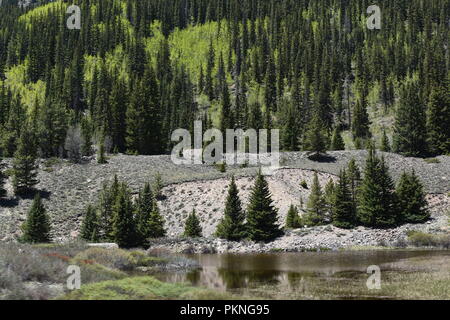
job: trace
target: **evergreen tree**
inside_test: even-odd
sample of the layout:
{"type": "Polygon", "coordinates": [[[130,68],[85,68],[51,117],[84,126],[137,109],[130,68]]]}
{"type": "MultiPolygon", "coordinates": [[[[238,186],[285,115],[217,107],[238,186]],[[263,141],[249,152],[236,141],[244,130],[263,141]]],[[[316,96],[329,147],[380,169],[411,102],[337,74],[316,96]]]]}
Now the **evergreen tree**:
{"type": "Polygon", "coordinates": [[[386,132],[383,128],[383,134],[381,143],[381,147],[380,150],[384,152],[391,152],[391,148],[390,144],[389,139],[387,136],[386,132]]]}
{"type": "Polygon", "coordinates": [[[18,147],[13,160],[13,186],[16,194],[23,194],[31,191],[34,186],[38,183],[37,176],[37,170],[38,166],[36,162],[37,158],[37,148],[35,135],[26,127],[20,137],[18,147]]]}
{"type": "Polygon", "coordinates": [[[349,162],[347,172],[346,172],[349,183],[349,188],[350,188],[353,210],[351,215],[356,216],[357,212],[358,198],[358,192],[361,182],[361,173],[359,167],[358,167],[354,158],[352,158],[349,162]]]}
{"type": "Polygon", "coordinates": [[[335,191],[335,195],[333,207],[333,217],[332,222],[334,226],[341,228],[349,229],[355,226],[356,222],[356,213],[354,210],[352,195],[349,185],[349,181],[345,170],[341,170],[339,177],[339,182],[336,186],[335,191]]]}
{"type": "Polygon", "coordinates": [[[160,238],[165,236],[166,235],[166,231],[164,227],[164,220],[161,214],[160,213],[158,205],[155,199],[153,199],[153,203],[152,210],[150,215],[148,225],[149,223],[149,237],[152,238],[160,238]]]}
{"type": "Polygon", "coordinates": [[[92,139],[92,129],[90,120],[86,117],[84,117],[81,121],[81,131],[82,139],[81,154],[84,156],[90,156],[93,154],[92,139]]]}
{"type": "Polygon", "coordinates": [[[384,158],[378,158],[373,147],[369,151],[369,155],[366,161],[366,166],[364,172],[364,177],[359,192],[358,220],[364,225],[368,227],[381,228],[386,228],[395,226],[398,220],[395,204],[394,184],[389,174],[384,158]]]}
{"type": "Polygon", "coordinates": [[[113,209],[117,199],[119,192],[120,184],[116,175],[111,185],[105,184],[103,185],[101,193],[100,193],[98,209],[99,211],[99,237],[101,241],[110,242],[114,241],[113,227],[114,211],[113,209]]]}
{"type": "Polygon", "coordinates": [[[401,90],[400,97],[400,102],[396,113],[396,117],[394,129],[393,146],[394,151],[402,154],[406,156],[421,156],[425,155],[427,151],[426,138],[426,119],[424,106],[419,96],[419,88],[416,82],[409,80],[404,85],[401,90]]]}
{"type": "Polygon", "coordinates": [[[151,232],[149,224],[150,218],[153,208],[153,196],[150,185],[149,183],[145,183],[144,188],[140,192],[137,200],[136,213],[136,228],[138,239],[139,244],[141,245],[145,244],[146,240],[150,238],[150,234],[151,232]]]}
{"type": "Polygon", "coordinates": [[[202,237],[202,228],[200,224],[200,221],[196,214],[195,209],[193,209],[192,213],[189,215],[185,223],[185,226],[183,235],[186,237],[191,237],[193,238],[198,237],[202,237]]]}
{"type": "Polygon", "coordinates": [[[334,182],[331,178],[329,180],[325,186],[324,191],[324,195],[323,199],[325,204],[325,209],[326,213],[325,222],[331,222],[331,220],[333,212],[333,207],[335,203],[335,189],[336,187],[334,182]]]}
{"type": "Polygon", "coordinates": [[[97,162],[99,164],[106,164],[107,162],[106,156],[105,154],[105,150],[104,137],[102,137],[98,147],[97,162]]]}
{"type": "Polygon", "coordinates": [[[134,217],[134,209],[130,193],[127,186],[123,183],[119,188],[117,196],[115,203],[113,207],[113,234],[114,240],[119,246],[124,248],[128,248],[132,247],[136,245],[136,229],[134,217]]]}
{"type": "Polygon", "coordinates": [[[339,126],[336,126],[333,132],[333,133],[331,141],[330,150],[335,151],[341,150],[345,150],[345,144],[342,138],[341,133],[339,126]]]}
{"type": "Polygon", "coordinates": [[[322,122],[316,112],[312,118],[307,128],[303,143],[303,150],[308,151],[309,154],[313,154],[314,158],[320,156],[320,154],[325,153],[327,149],[326,146],[327,145],[326,140],[326,136],[322,122]]]}
{"type": "Polygon", "coordinates": [[[273,205],[270,191],[266,180],[260,170],[256,178],[255,184],[251,192],[247,213],[247,229],[249,238],[254,241],[261,241],[268,242],[273,240],[282,235],[282,233],[277,222],[277,210],[273,205]]]}
{"type": "Polygon", "coordinates": [[[402,223],[422,223],[429,219],[430,214],[427,208],[428,206],[422,184],[413,169],[411,174],[404,172],[401,177],[396,188],[396,192],[398,203],[398,209],[400,217],[402,223]]]}
{"type": "Polygon", "coordinates": [[[430,152],[435,155],[442,154],[450,154],[450,94],[448,88],[442,87],[437,87],[432,90],[429,100],[427,114],[427,125],[429,149],[430,152]]]}
{"type": "Polygon", "coordinates": [[[238,241],[242,239],[246,236],[246,232],[244,223],[245,219],[245,214],[242,209],[241,202],[239,198],[238,189],[235,182],[234,176],[233,175],[230,185],[228,189],[228,193],[226,201],[225,206],[224,216],[217,227],[216,234],[217,237],[233,241],[238,241]]]}
{"type": "Polygon", "coordinates": [[[370,138],[371,134],[369,129],[370,123],[366,104],[365,99],[358,99],[354,108],[353,114],[352,131],[354,139],[365,139],[370,138]]]}
{"type": "Polygon", "coordinates": [[[89,205],[86,211],[81,227],[80,235],[81,239],[94,243],[99,241],[99,229],[98,218],[96,208],[90,205],[89,205]]]}
{"type": "Polygon", "coordinates": [[[291,204],[291,205],[288,211],[286,219],[286,224],[285,228],[288,229],[296,229],[301,227],[300,219],[299,214],[297,207],[291,204]]]}
{"type": "Polygon", "coordinates": [[[317,172],[315,172],[311,189],[311,193],[308,199],[307,206],[307,212],[304,218],[305,222],[308,226],[315,226],[323,224],[325,221],[326,210],[326,206],[324,198],[319,181],[317,172]]]}
{"type": "Polygon", "coordinates": [[[33,201],[31,208],[28,213],[27,218],[22,226],[23,234],[21,240],[27,243],[47,243],[51,241],[50,234],[50,225],[49,218],[47,214],[39,193],[37,193],[33,201]]]}

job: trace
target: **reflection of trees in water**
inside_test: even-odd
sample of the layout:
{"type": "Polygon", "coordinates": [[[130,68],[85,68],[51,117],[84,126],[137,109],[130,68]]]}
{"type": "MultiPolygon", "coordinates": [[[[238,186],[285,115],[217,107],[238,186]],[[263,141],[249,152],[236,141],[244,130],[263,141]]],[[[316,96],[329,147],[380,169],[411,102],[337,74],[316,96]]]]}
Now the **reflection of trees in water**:
{"type": "Polygon", "coordinates": [[[231,270],[222,268],[218,268],[218,273],[227,289],[234,289],[245,288],[259,285],[263,284],[276,285],[280,282],[279,277],[281,274],[280,272],[270,271],[247,271],[231,270]]]}

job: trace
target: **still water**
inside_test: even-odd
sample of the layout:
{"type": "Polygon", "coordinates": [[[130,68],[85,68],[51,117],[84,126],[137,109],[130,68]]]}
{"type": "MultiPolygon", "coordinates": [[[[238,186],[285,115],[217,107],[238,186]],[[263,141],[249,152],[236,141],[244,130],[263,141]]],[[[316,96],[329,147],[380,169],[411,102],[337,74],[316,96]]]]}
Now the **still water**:
{"type": "Polygon", "coordinates": [[[326,252],[288,253],[254,254],[209,254],[187,255],[183,256],[197,261],[201,265],[201,269],[185,273],[172,273],[157,275],[161,280],[171,282],[186,282],[196,286],[235,293],[243,293],[256,289],[267,287],[276,292],[279,298],[289,298],[291,293],[298,289],[304,279],[324,280],[333,279],[357,281],[352,285],[365,287],[368,276],[367,271],[368,266],[376,265],[380,267],[382,272],[392,270],[403,271],[398,267],[399,263],[409,272],[408,262],[412,259],[427,260],[434,257],[450,258],[450,251],[424,250],[374,250],[372,251],[348,251],[326,252]]]}

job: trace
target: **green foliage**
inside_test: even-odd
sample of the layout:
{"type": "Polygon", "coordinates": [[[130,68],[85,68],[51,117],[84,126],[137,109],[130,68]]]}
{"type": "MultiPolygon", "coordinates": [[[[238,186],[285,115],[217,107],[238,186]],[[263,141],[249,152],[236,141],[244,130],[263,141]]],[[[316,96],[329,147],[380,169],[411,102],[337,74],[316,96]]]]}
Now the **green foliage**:
{"type": "Polygon", "coordinates": [[[164,186],[161,174],[158,172],[155,176],[154,178],[153,189],[155,199],[160,200],[163,198],[161,191],[164,186]]]}
{"type": "Polygon", "coordinates": [[[335,188],[335,194],[333,206],[333,225],[340,228],[344,228],[348,229],[353,228],[356,224],[356,213],[354,209],[354,205],[352,197],[352,193],[350,187],[350,182],[348,178],[347,172],[345,170],[341,170],[339,177],[339,181],[335,188]]]}
{"type": "Polygon", "coordinates": [[[39,181],[37,179],[37,172],[38,166],[36,162],[37,158],[36,141],[36,137],[29,128],[25,128],[20,137],[16,153],[15,152],[13,163],[13,186],[16,194],[22,194],[30,192],[39,181]]]}
{"type": "Polygon", "coordinates": [[[396,120],[394,129],[393,148],[395,152],[408,156],[422,156],[427,153],[426,134],[426,122],[425,109],[422,101],[419,95],[419,90],[418,83],[413,80],[408,80],[401,89],[400,102],[396,114],[396,120]]]}
{"type": "Polygon", "coordinates": [[[384,152],[391,152],[391,148],[389,138],[388,138],[385,130],[383,130],[383,134],[381,144],[380,150],[384,152]]]}
{"type": "Polygon", "coordinates": [[[440,86],[442,87],[433,88],[429,98],[427,113],[427,124],[429,151],[433,154],[450,154],[450,126],[448,125],[450,122],[450,95],[448,86],[440,86]]]}
{"type": "Polygon", "coordinates": [[[345,150],[345,144],[343,139],[341,135],[341,132],[338,126],[336,126],[333,132],[332,138],[331,141],[330,150],[332,151],[345,150]]]}
{"type": "Polygon", "coordinates": [[[247,226],[248,236],[251,240],[268,242],[273,240],[282,235],[282,233],[277,222],[278,220],[277,215],[278,213],[272,202],[270,191],[266,180],[260,171],[259,171],[253,188],[252,189],[247,210],[247,226]]]}
{"type": "Polygon", "coordinates": [[[423,189],[423,186],[418,177],[413,170],[411,173],[404,172],[401,177],[397,185],[396,191],[398,208],[402,223],[422,223],[429,219],[430,214],[427,208],[428,204],[425,198],[425,193],[423,189]]]}
{"type": "Polygon", "coordinates": [[[370,125],[369,118],[367,111],[367,107],[365,99],[359,99],[356,103],[353,112],[353,116],[352,129],[353,137],[356,139],[360,138],[361,139],[370,138],[371,134],[369,128],[370,125]]]}
{"type": "Polygon", "coordinates": [[[47,214],[39,193],[35,197],[32,204],[31,208],[28,213],[26,220],[22,226],[23,234],[21,238],[21,241],[29,243],[46,243],[51,241],[50,234],[50,223],[49,218],[47,214]]]}
{"type": "Polygon", "coordinates": [[[369,155],[366,161],[366,166],[364,172],[364,176],[359,191],[358,219],[364,226],[379,228],[385,228],[394,227],[399,221],[399,215],[396,210],[395,203],[394,185],[385,162],[384,158],[379,159],[372,147],[369,151],[369,155]]]}
{"type": "Polygon", "coordinates": [[[307,212],[304,218],[305,223],[309,226],[314,226],[321,225],[325,223],[326,209],[326,205],[321,187],[319,181],[317,172],[315,172],[313,182],[311,189],[311,193],[308,199],[307,206],[307,212]]]}
{"type": "Polygon", "coordinates": [[[100,234],[99,233],[99,224],[98,217],[96,209],[91,205],[89,205],[87,209],[81,226],[80,235],[81,239],[88,241],[93,243],[98,242],[100,234]]]}
{"type": "Polygon", "coordinates": [[[231,182],[228,189],[228,193],[225,205],[224,216],[217,227],[216,234],[217,237],[233,241],[238,241],[242,239],[246,236],[245,219],[245,214],[242,208],[241,202],[239,198],[238,189],[233,176],[231,182]]]}
{"type": "Polygon", "coordinates": [[[300,228],[302,227],[301,220],[297,207],[291,204],[287,214],[285,228],[288,229],[295,229],[300,228]]]}
{"type": "Polygon", "coordinates": [[[326,136],[325,129],[323,125],[322,121],[316,113],[311,120],[308,126],[303,142],[303,150],[307,151],[315,156],[318,156],[323,153],[327,152],[326,141],[326,136]]]}
{"type": "Polygon", "coordinates": [[[195,209],[193,209],[192,213],[189,215],[185,223],[185,226],[183,235],[187,237],[191,237],[193,238],[202,236],[202,227],[201,229],[200,221],[196,214],[195,209]]]}
{"type": "Polygon", "coordinates": [[[161,214],[160,213],[159,208],[157,203],[154,199],[153,202],[153,207],[148,221],[149,237],[152,238],[160,238],[165,236],[166,235],[166,231],[164,227],[164,220],[161,214]]]}
{"type": "Polygon", "coordinates": [[[98,164],[106,164],[107,162],[106,156],[105,153],[105,147],[103,139],[102,140],[99,144],[98,148],[97,161],[98,164]]]}
{"type": "Polygon", "coordinates": [[[128,248],[132,247],[136,245],[136,231],[134,215],[134,207],[131,198],[130,192],[125,184],[119,186],[117,197],[115,202],[113,206],[113,215],[112,228],[114,240],[120,247],[128,248]]]}

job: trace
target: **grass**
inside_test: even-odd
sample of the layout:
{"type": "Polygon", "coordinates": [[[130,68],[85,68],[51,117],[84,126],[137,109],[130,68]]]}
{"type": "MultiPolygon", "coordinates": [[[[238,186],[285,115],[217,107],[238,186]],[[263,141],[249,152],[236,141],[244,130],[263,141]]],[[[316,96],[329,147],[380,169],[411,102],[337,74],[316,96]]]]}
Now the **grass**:
{"type": "Polygon", "coordinates": [[[188,299],[199,300],[211,299],[216,300],[227,300],[235,298],[232,294],[220,293],[210,290],[196,288],[183,284],[166,283],[149,276],[143,276],[141,277],[130,277],[123,279],[106,281],[98,283],[90,284],[81,287],[80,289],[58,298],[65,300],[157,300],[171,300],[175,299],[180,300],[188,299]]]}
{"type": "Polygon", "coordinates": [[[428,247],[441,248],[450,249],[450,234],[442,234],[438,235],[430,234],[425,233],[416,231],[413,231],[408,234],[408,242],[411,246],[418,247],[428,247]]]}
{"type": "Polygon", "coordinates": [[[424,161],[430,164],[438,164],[442,162],[439,159],[435,158],[427,158],[425,159],[424,160],[424,161]]]}
{"type": "Polygon", "coordinates": [[[0,243],[0,300],[45,300],[54,298],[67,290],[65,286],[67,279],[67,266],[72,265],[77,265],[81,268],[82,283],[86,285],[108,281],[115,281],[128,279],[132,275],[141,272],[139,267],[145,267],[146,272],[163,270],[176,267],[180,270],[185,270],[196,267],[190,260],[167,256],[161,257],[149,256],[144,251],[136,250],[131,250],[95,248],[89,248],[86,244],[77,242],[62,245],[54,244],[44,244],[32,245],[12,243],[0,243]]]}

